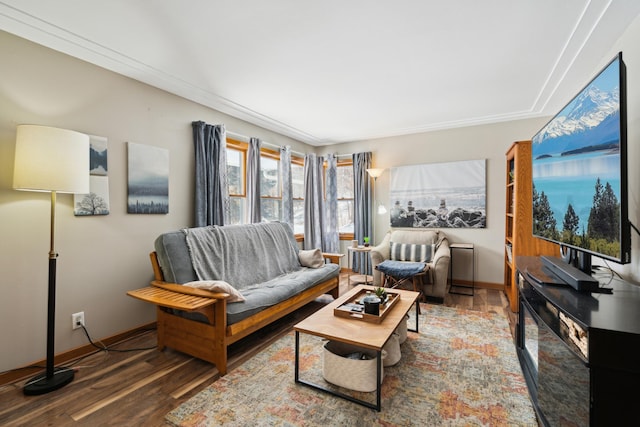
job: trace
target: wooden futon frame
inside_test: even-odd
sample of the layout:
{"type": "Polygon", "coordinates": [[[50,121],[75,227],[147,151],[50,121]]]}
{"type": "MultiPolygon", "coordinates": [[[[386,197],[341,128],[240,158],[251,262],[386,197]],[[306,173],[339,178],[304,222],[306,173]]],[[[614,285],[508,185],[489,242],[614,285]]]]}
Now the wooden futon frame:
{"type": "MultiPolygon", "coordinates": [[[[220,375],[225,375],[227,371],[227,347],[237,341],[292,312],[328,292],[336,299],[339,295],[339,276],[318,284],[284,301],[269,307],[243,320],[227,326],[226,299],[230,296],[225,293],[218,293],[165,282],[155,251],[150,256],[155,278],[149,287],[127,292],[129,296],[157,305],[157,333],[159,350],[169,347],[216,365],[220,375]],[[187,312],[199,312],[207,318],[206,323],[183,317],[165,309],[175,309],[187,312]]],[[[337,265],[342,254],[325,254],[324,258],[337,265]]]]}

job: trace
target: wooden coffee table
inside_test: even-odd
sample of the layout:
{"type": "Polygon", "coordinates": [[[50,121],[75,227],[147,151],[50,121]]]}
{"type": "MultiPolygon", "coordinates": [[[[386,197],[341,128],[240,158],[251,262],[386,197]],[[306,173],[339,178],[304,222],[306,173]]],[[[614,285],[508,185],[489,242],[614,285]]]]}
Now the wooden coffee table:
{"type": "Polygon", "coordinates": [[[418,332],[418,302],[419,292],[401,290],[397,289],[392,291],[399,294],[400,298],[389,311],[380,323],[375,323],[353,318],[347,318],[334,315],[334,309],[364,290],[373,290],[374,286],[359,285],[294,326],[295,334],[295,382],[311,387],[365,406],[380,411],[381,407],[381,380],[382,350],[384,346],[414,304],[416,304],[415,329],[408,329],[413,332],[418,332]],[[377,353],[376,403],[374,404],[311,382],[300,379],[299,366],[299,356],[300,332],[373,350],[377,353]]]}

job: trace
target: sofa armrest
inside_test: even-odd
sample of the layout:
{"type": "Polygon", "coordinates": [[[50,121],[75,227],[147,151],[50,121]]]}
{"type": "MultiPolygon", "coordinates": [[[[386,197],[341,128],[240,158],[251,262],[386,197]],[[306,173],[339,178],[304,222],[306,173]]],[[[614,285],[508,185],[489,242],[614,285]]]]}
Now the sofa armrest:
{"type": "Polygon", "coordinates": [[[450,252],[449,243],[447,238],[443,238],[440,243],[434,255],[431,266],[433,282],[432,286],[427,286],[425,289],[425,295],[434,296],[438,298],[443,298],[446,292],[450,261],[450,252]]]}
{"type": "Polygon", "coordinates": [[[388,231],[382,241],[379,245],[372,247],[370,252],[372,272],[373,272],[373,286],[382,286],[382,273],[374,268],[377,266],[377,265],[390,258],[390,241],[391,231],[388,231]]]}
{"type": "Polygon", "coordinates": [[[339,264],[340,264],[340,260],[344,255],[345,254],[337,253],[322,253],[322,254],[325,259],[329,259],[330,263],[339,264]]]}
{"type": "Polygon", "coordinates": [[[151,285],[157,287],[167,290],[182,294],[207,298],[225,300],[231,296],[228,293],[214,292],[204,289],[195,288],[174,283],[170,283],[161,281],[157,281],[153,280],[155,281],[151,281],[151,285]]]}

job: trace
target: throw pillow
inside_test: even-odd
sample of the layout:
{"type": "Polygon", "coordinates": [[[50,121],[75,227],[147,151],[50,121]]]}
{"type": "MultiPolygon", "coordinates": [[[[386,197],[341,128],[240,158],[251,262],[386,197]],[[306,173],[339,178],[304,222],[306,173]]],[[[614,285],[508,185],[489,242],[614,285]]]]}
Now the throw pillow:
{"type": "Polygon", "coordinates": [[[241,293],[228,283],[223,281],[217,280],[205,280],[201,281],[194,281],[182,284],[185,286],[217,292],[230,294],[230,297],[226,300],[228,303],[241,302],[245,302],[245,297],[241,293]]]}
{"type": "Polygon", "coordinates": [[[390,255],[391,260],[399,261],[422,262],[430,262],[433,258],[435,251],[435,244],[424,245],[416,244],[410,244],[391,242],[390,255]]]}
{"type": "Polygon", "coordinates": [[[305,267],[318,268],[322,267],[324,264],[324,258],[320,249],[315,249],[311,250],[300,250],[298,254],[301,265],[305,267]]]}

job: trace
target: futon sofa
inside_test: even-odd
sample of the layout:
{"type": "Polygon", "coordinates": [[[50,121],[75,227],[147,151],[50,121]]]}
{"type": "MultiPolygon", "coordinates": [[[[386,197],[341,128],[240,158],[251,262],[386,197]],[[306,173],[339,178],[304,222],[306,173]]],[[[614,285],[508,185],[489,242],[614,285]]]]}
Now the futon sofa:
{"type": "Polygon", "coordinates": [[[227,346],[327,293],[337,299],[339,288],[339,254],[322,254],[319,250],[311,251],[300,250],[290,226],[285,223],[271,222],[255,224],[190,228],[161,234],[155,241],[155,251],[150,254],[155,277],[149,287],[128,292],[128,295],[157,305],[158,349],[169,347],[215,364],[221,376],[227,372],[227,346]]]}
{"type": "Polygon", "coordinates": [[[370,253],[373,272],[373,281],[375,286],[382,286],[383,276],[375,267],[384,261],[391,259],[391,244],[422,245],[432,245],[432,255],[427,263],[428,270],[421,283],[422,289],[420,289],[427,299],[436,302],[443,302],[447,289],[450,260],[450,252],[448,239],[442,231],[436,230],[395,229],[388,232],[380,244],[372,248],[370,253]]]}

